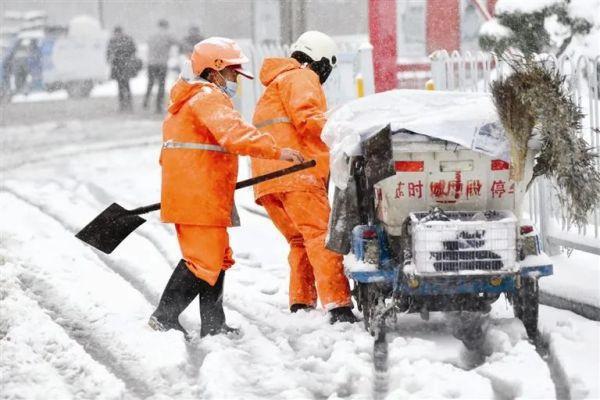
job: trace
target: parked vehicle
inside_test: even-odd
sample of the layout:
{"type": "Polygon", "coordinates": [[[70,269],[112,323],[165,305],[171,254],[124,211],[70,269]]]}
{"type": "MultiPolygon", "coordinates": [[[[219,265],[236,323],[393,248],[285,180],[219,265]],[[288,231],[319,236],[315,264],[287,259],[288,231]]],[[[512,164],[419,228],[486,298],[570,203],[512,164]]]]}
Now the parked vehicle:
{"type": "Polygon", "coordinates": [[[481,316],[489,312],[492,304],[503,295],[512,303],[515,316],[522,321],[529,337],[534,340],[537,335],[538,305],[538,279],[552,274],[552,263],[544,253],[534,226],[522,218],[521,206],[532,171],[536,144],[532,143],[527,159],[524,181],[511,180],[507,141],[489,95],[477,93],[437,92],[399,90],[374,95],[349,103],[333,114],[326,126],[323,137],[332,149],[332,179],[336,184],[328,244],[331,249],[348,254],[345,258],[346,274],[353,282],[353,295],[364,318],[365,328],[380,338],[385,337],[386,322],[398,313],[420,313],[425,320],[432,311],[445,311],[455,320],[454,333],[469,349],[482,344],[481,316]]]}
{"type": "Polygon", "coordinates": [[[109,67],[106,61],[107,32],[101,29],[97,21],[89,17],[84,16],[74,18],[70,23],[68,29],[57,27],[46,27],[24,30],[4,39],[5,47],[2,59],[2,94],[5,99],[17,93],[26,93],[42,90],[52,91],[65,89],[71,98],[89,97],[94,85],[107,81],[109,77],[109,67]]]}

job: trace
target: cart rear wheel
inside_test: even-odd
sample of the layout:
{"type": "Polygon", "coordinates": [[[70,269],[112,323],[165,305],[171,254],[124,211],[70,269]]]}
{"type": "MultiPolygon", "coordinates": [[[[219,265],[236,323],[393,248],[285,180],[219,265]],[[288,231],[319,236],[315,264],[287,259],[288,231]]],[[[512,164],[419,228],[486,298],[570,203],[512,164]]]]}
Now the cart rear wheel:
{"type": "Polygon", "coordinates": [[[522,321],[528,336],[532,340],[537,339],[538,333],[539,296],[539,290],[538,281],[536,278],[524,277],[521,281],[521,286],[513,296],[513,305],[514,315],[522,321]]]}

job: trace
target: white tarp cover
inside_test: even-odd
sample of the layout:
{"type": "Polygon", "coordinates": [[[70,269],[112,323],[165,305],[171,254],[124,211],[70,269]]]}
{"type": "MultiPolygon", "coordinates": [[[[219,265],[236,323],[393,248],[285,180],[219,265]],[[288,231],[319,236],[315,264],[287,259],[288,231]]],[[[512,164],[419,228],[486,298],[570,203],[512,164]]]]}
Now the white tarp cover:
{"type": "MultiPolygon", "coordinates": [[[[490,94],[478,93],[413,90],[392,90],[354,100],[333,111],[321,135],[323,141],[329,146],[331,155],[331,176],[335,185],[344,190],[350,173],[346,160],[348,156],[361,154],[361,143],[389,124],[393,131],[404,129],[434,138],[443,139],[503,160],[509,161],[509,146],[490,94]]],[[[401,135],[409,141],[412,135],[401,135]]]]}

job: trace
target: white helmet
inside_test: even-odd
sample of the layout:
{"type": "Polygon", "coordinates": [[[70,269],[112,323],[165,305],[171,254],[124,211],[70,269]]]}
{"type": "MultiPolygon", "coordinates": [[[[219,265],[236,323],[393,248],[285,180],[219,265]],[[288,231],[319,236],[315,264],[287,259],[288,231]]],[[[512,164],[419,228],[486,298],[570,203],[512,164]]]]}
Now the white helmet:
{"type": "Polygon", "coordinates": [[[307,31],[300,36],[290,49],[291,56],[297,59],[302,63],[308,63],[313,70],[318,74],[322,83],[324,83],[331,71],[337,62],[337,47],[334,41],[330,36],[318,31],[307,31]]]}

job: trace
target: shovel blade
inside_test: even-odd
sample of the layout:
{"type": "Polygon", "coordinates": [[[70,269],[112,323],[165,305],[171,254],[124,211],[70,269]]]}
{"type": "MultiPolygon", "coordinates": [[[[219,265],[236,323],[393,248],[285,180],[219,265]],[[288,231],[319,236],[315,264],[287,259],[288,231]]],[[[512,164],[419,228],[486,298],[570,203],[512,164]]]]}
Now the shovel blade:
{"type": "Polygon", "coordinates": [[[128,215],[128,211],[117,203],[113,203],[102,212],[80,231],[74,236],[86,243],[107,254],[109,254],[132,232],[145,222],[145,219],[137,215],[128,215]]]}

